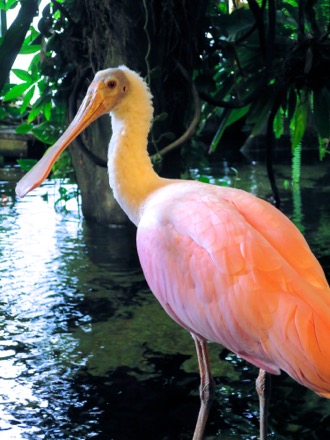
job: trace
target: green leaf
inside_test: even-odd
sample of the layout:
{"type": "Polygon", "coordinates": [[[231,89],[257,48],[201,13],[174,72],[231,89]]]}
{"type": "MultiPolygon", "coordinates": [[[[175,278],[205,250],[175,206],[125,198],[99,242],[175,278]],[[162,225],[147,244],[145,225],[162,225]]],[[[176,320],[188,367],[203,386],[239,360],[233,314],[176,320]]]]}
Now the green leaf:
{"type": "Polygon", "coordinates": [[[307,122],[308,109],[309,105],[308,94],[302,90],[301,97],[297,103],[294,115],[290,123],[292,144],[292,151],[294,151],[300,143],[304,134],[306,128],[307,122]]]}
{"type": "Polygon", "coordinates": [[[198,178],[198,181],[205,183],[210,183],[210,181],[209,177],[205,176],[201,175],[203,176],[199,176],[198,178]]]}
{"type": "Polygon", "coordinates": [[[12,72],[20,79],[31,84],[34,82],[32,75],[28,72],[24,70],[20,69],[12,69],[12,72]]]}
{"type": "Polygon", "coordinates": [[[28,90],[23,99],[23,102],[20,108],[20,113],[23,114],[26,110],[28,106],[31,102],[31,100],[33,97],[35,90],[35,86],[34,86],[29,90],[28,90]]]}
{"type": "Polygon", "coordinates": [[[47,121],[44,122],[36,126],[32,129],[32,133],[36,136],[36,138],[42,142],[47,144],[51,144],[55,143],[59,136],[59,128],[51,124],[47,121]]]}
{"type": "Polygon", "coordinates": [[[44,104],[43,112],[44,116],[47,121],[50,121],[52,114],[51,112],[52,108],[52,102],[50,101],[44,104]]]}
{"type": "Polygon", "coordinates": [[[9,90],[5,95],[3,98],[3,101],[9,101],[19,97],[20,96],[32,85],[28,83],[22,83],[24,84],[20,84],[16,85],[9,90]]]}
{"type": "Polygon", "coordinates": [[[37,160],[35,159],[29,159],[25,158],[27,159],[17,159],[17,162],[24,171],[29,171],[37,162],[37,160]]]}
{"type": "Polygon", "coordinates": [[[217,91],[212,96],[218,100],[224,100],[226,96],[230,96],[231,91],[232,91],[235,86],[235,79],[234,75],[230,74],[228,76],[226,71],[226,75],[220,75],[220,73],[216,74],[215,76],[215,80],[217,84],[216,87],[217,91]]]}
{"type": "Polygon", "coordinates": [[[7,115],[7,114],[6,110],[2,107],[0,107],[0,120],[5,119],[7,115]]]}
{"type": "Polygon", "coordinates": [[[225,14],[229,13],[228,12],[228,8],[226,2],[219,2],[217,6],[219,12],[225,14]]]}
{"type": "Polygon", "coordinates": [[[18,3],[17,0],[6,0],[8,1],[1,0],[0,3],[0,9],[3,10],[7,11],[11,9],[16,7],[18,3]]]}
{"type": "Polygon", "coordinates": [[[13,9],[18,5],[18,1],[16,0],[7,0],[7,10],[12,9],[13,9]]]}
{"type": "Polygon", "coordinates": [[[273,128],[276,140],[277,139],[278,139],[283,135],[284,131],[284,111],[280,108],[276,114],[274,119],[273,128]]]}
{"type": "Polygon", "coordinates": [[[65,196],[67,194],[68,190],[64,187],[60,187],[59,190],[59,192],[61,196],[65,196]]]}
{"type": "Polygon", "coordinates": [[[216,149],[220,141],[226,127],[226,122],[229,116],[230,110],[226,109],[225,109],[223,114],[224,116],[216,133],[211,143],[209,150],[210,153],[213,153],[216,149]]]}
{"type": "Polygon", "coordinates": [[[227,127],[231,125],[243,117],[247,114],[251,106],[251,104],[249,104],[245,106],[240,108],[234,109],[230,112],[230,115],[227,121],[226,126],[227,127]]]}
{"type": "Polygon", "coordinates": [[[28,122],[32,122],[38,115],[41,111],[41,108],[39,107],[36,107],[32,108],[29,114],[28,118],[28,122]]]}
{"type": "MultiPolygon", "coordinates": [[[[43,107],[50,99],[50,93],[51,93],[50,89],[46,92],[47,91],[42,92],[41,96],[35,101],[34,106],[36,108],[43,107]]],[[[40,85],[40,84],[41,83],[37,84],[40,85]]],[[[39,89],[40,91],[40,88],[39,89]]]]}
{"type": "Polygon", "coordinates": [[[223,114],[223,118],[217,131],[216,134],[213,139],[210,148],[209,152],[214,152],[216,149],[226,128],[234,123],[243,117],[247,114],[251,106],[250,104],[241,108],[233,109],[225,109],[224,113],[223,114]]]}
{"type": "Polygon", "coordinates": [[[40,45],[30,44],[32,45],[22,46],[22,47],[19,53],[20,54],[32,54],[37,52],[40,51],[40,45]]]}
{"type": "Polygon", "coordinates": [[[301,171],[301,150],[302,152],[301,142],[299,142],[295,147],[293,150],[292,165],[292,173],[291,171],[292,177],[292,182],[296,185],[300,183],[301,171]]]}
{"type": "Polygon", "coordinates": [[[26,134],[30,132],[32,130],[33,126],[32,124],[27,123],[23,123],[16,127],[15,132],[19,134],[26,134]]]}
{"type": "Polygon", "coordinates": [[[34,55],[30,63],[29,68],[33,78],[34,78],[34,82],[37,82],[40,78],[39,66],[40,60],[40,56],[38,52],[36,55],[34,55]]]}

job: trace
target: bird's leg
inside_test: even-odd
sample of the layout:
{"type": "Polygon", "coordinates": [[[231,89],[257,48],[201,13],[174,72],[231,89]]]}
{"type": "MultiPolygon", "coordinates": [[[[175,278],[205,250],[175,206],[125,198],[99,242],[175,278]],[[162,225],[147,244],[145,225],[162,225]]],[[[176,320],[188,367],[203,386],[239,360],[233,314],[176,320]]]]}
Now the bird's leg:
{"type": "Polygon", "coordinates": [[[270,398],[271,380],[271,375],[260,368],[258,377],[256,381],[256,389],[259,396],[260,420],[260,440],[266,440],[267,436],[268,412],[269,402],[270,398]]]}
{"type": "Polygon", "coordinates": [[[201,400],[199,413],[197,422],[194,433],[193,440],[202,440],[206,424],[211,406],[214,396],[215,387],[215,383],[211,375],[207,343],[205,340],[201,339],[194,335],[192,335],[194,339],[196,348],[199,366],[201,380],[200,387],[200,400],[201,400]]]}

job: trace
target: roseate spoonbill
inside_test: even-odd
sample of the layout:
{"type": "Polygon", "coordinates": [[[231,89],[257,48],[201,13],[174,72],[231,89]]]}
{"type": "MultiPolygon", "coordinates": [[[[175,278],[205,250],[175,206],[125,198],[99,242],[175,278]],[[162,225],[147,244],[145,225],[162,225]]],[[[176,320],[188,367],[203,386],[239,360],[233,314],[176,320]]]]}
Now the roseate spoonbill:
{"type": "MultiPolygon", "coordinates": [[[[17,194],[21,197],[41,183],[47,176],[55,159],[79,133],[100,115],[110,112],[113,132],[109,147],[108,165],[110,185],[117,200],[137,228],[137,248],[144,275],[152,291],[168,314],[179,324],[192,334],[196,346],[201,378],[201,405],[194,436],[195,440],[202,439],[214,388],[208,359],[207,340],[219,343],[261,369],[257,386],[263,407],[264,372],[279,374],[282,369],[298,382],[325,397],[330,398],[330,290],[323,271],[300,232],[281,212],[271,205],[242,190],[219,187],[193,181],[172,180],[161,178],[154,172],[147,153],[147,138],[153,113],[152,98],[147,86],[138,74],[123,66],[98,72],[90,86],[74,120],[58,141],[17,185],[17,194]]],[[[265,438],[265,424],[261,424],[261,438],[265,438]]]]}

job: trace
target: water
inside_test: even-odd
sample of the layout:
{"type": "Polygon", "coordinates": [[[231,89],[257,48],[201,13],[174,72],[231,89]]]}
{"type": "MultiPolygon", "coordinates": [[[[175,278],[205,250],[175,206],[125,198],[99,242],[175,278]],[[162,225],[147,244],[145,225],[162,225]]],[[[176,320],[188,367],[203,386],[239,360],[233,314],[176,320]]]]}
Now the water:
{"type": "MultiPolygon", "coordinates": [[[[21,201],[14,196],[14,183],[8,174],[0,185],[0,256],[0,440],[18,439],[77,440],[91,439],[106,440],[182,440],[191,439],[199,406],[198,388],[199,378],[193,343],[189,335],[168,318],[149,291],[139,267],[134,242],[134,228],[108,228],[87,224],[82,218],[76,201],[69,202],[66,213],[56,211],[53,206],[58,197],[58,187],[48,182],[21,201]]],[[[221,347],[210,343],[212,368],[218,387],[206,433],[206,439],[256,439],[258,432],[258,404],[254,386],[257,370],[221,347]]],[[[283,199],[283,209],[301,228],[328,275],[330,271],[330,204],[330,165],[310,162],[302,168],[304,179],[301,191],[283,190],[283,183],[290,175],[289,165],[278,169],[279,183],[283,199]]],[[[330,438],[330,402],[317,396],[283,374],[273,379],[270,425],[273,439],[313,439],[330,438]]],[[[271,195],[263,167],[255,163],[223,163],[215,171],[234,184],[266,198],[271,195]]],[[[204,170],[202,174],[212,176],[215,170],[204,170]]]]}

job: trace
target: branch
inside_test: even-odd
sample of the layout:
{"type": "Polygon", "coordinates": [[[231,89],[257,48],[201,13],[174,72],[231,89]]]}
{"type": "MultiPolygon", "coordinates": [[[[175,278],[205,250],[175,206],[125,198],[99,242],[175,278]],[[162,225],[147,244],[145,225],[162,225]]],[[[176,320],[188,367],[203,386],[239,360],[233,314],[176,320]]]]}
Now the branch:
{"type": "Polygon", "coordinates": [[[9,76],[13,64],[20,50],[33,19],[38,13],[38,0],[21,0],[21,7],[16,18],[6,32],[3,38],[0,48],[0,58],[1,62],[0,79],[0,92],[1,92],[9,76]]]}
{"type": "Polygon", "coordinates": [[[305,33],[305,13],[304,9],[305,3],[303,0],[300,0],[298,3],[298,41],[300,41],[300,42],[304,39],[305,33]]]}
{"type": "Polygon", "coordinates": [[[276,96],[267,121],[266,140],[266,162],[267,172],[273,194],[275,202],[275,205],[279,210],[281,202],[279,192],[276,181],[273,168],[273,159],[274,141],[274,137],[273,126],[275,117],[281,105],[284,96],[287,92],[289,85],[288,83],[284,83],[283,85],[276,95],[276,96]]]}
{"type": "Polygon", "coordinates": [[[269,0],[268,5],[268,29],[267,42],[266,65],[266,71],[269,77],[270,75],[271,69],[273,62],[274,52],[276,33],[276,7],[275,0],[269,0]]]}
{"type": "Polygon", "coordinates": [[[189,139],[195,132],[196,128],[200,121],[201,115],[201,105],[199,96],[196,88],[194,84],[188,74],[186,70],[178,63],[178,68],[185,79],[191,84],[192,94],[194,106],[194,114],[193,118],[186,131],[177,139],[153,155],[152,154],[151,159],[167,154],[171,151],[177,148],[189,139]]]}

